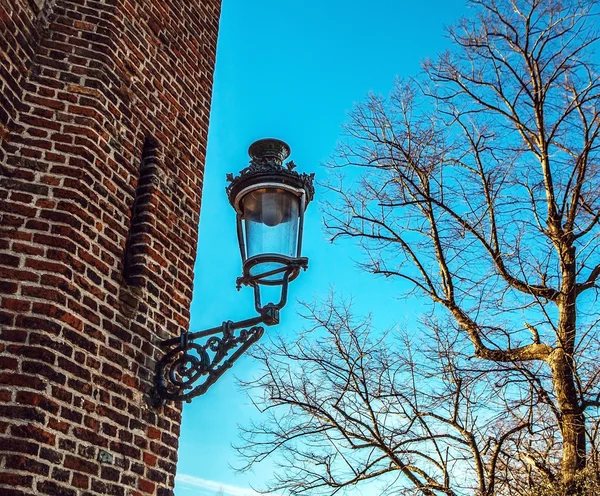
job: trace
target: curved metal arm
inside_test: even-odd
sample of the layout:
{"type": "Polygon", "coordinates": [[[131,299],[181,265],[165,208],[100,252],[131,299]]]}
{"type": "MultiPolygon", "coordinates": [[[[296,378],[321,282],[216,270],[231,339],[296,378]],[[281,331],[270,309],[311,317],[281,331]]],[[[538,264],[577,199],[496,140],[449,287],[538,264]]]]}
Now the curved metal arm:
{"type": "Polygon", "coordinates": [[[264,323],[271,325],[279,322],[278,310],[266,308],[261,316],[237,322],[225,321],[221,326],[194,333],[183,333],[180,337],[162,341],[161,347],[172,348],[157,362],[154,388],[151,393],[151,402],[153,406],[160,406],[168,400],[190,402],[192,398],[204,394],[245,351],[263,335],[264,328],[255,324],[264,323]],[[194,340],[209,337],[203,344],[197,344],[194,340]],[[234,353],[226,359],[228,353],[235,348],[234,353]],[[234,331],[243,328],[236,337],[234,331]],[[201,384],[195,384],[203,378],[201,384]]]}
{"type": "Polygon", "coordinates": [[[192,398],[204,394],[233,364],[250,346],[261,338],[265,329],[257,324],[274,325],[279,324],[279,311],[286,303],[290,276],[301,268],[306,268],[307,258],[294,259],[290,265],[277,272],[284,272],[280,301],[276,304],[272,303],[262,306],[260,297],[259,278],[269,276],[273,271],[249,279],[239,278],[238,283],[252,286],[254,290],[255,307],[260,316],[236,322],[226,321],[220,326],[197,332],[183,332],[180,337],[168,339],[160,342],[159,346],[165,350],[164,356],[157,362],[154,385],[150,395],[151,404],[156,407],[162,405],[168,400],[190,402],[192,398]],[[202,345],[195,341],[207,338],[202,345]],[[241,329],[237,335],[233,331],[241,329]]]}

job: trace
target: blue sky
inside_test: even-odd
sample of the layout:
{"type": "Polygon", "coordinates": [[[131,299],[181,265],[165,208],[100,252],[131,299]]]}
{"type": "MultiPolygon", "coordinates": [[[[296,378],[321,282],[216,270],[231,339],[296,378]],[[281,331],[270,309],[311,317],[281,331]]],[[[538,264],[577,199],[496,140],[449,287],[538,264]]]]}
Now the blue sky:
{"type": "MultiPolygon", "coordinates": [[[[223,0],[202,206],[191,328],[192,332],[220,324],[224,320],[240,320],[254,315],[251,289],[235,290],[235,279],[242,272],[235,230],[235,216],[224,193],[226,172],[237,172],[248,164],[247,148],[254,140],[265,137],[281,138],[293,148],[291,157],[301,171],[316,173],[319,182],[328,176],[323,164],[332,154],[349,111],[370,92],[388,94],[395,78],[418,74],[421,61],[442,51],[449,45],[443,28],[468,12],[463,0],[370,0],[368,9],[360,0],[223,0]]],[[[269,478],[274,466],[267,462],[252,473],[238,474],[230,467],[241,464],[230,445],[238,440],[237,426],[258,415],[234,377],[250,378],[256,370],[256,364],[245,356],[206,393],[185,406],[180,444],[176,496],[214,496],[221,487],[226,496],[254,496],[250,488],[269,478]]],[[[303,325],[296,313],[296,299],[324,298],[332,287],[338,292],[354,296],[358,312],[374,312],[374,322],[383,327],[412,320],[418,312],[418,303],[399,300],[402,287],[359,271],[353,261],[361,259],[361,252],[349,244],[330,245],[322,228],[322,217],[318,202],[323,188],[317,188],[317,197],[307,210],[304,255],[310,257],[309,268],[290,287],[290,301],[282,313],[279,328],[267,328],[267,332],[293,333],[303,325]]]]}

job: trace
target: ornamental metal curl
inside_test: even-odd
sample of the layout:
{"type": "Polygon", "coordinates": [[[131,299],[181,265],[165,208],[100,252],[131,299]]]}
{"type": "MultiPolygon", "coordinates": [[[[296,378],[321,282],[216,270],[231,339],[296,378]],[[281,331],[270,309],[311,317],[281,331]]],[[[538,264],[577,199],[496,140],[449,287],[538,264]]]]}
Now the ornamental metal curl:
{"type": "MultiPolygon", "coordinates": [[[[307,259],[292,259],[286,268],[283,276],[281,297],[278,303],[261,304],[258,282],[250,280],[244,282],[254,287],[255,307],[259,315],[252,318],[236,322],[226,321],[220,326],[197,332],[184,332],[180,336],[162,341],[158,345],[166,352],[156,365],[154,385],[149,395],[151,405],[157,407],[169,400],[190,402],[192,398],[204,394],[237,359],[254,343],[262,337],[264,329],[260,324],[270,326],[279,324],[279,312],[287,300],[288,281],[292,272],[306,266],[307,259]],[[203,343],[196,342],[205,339],[203,343]],[[234,331],[239,330],[237,336],[234,331]]],[[[259,274],[257,278],[263,277],[271,273],[259,274]]]]}
{"type": "Polygon", "coordinates": [[[255,342],[264,334],[264,327],[254,325],[263,322],[263,316],[235,323],[231,321],[226,321],[219,327],[195,333],[183,333],[181,337],[163,341],[162,347],[172,347],[160,360],[156,366],[155,384],[151,396],[152,406],[160,406],[168,400],[190,402],[192,398],[204,394],[213,383],[255,342]],[[198,344],[192,340],[208,337],[204,344],[198,344]],[[239,331],[236,337],[234,330],[242,327],[249,327],[239,331]],[[228,353],[235,349],[234,353],[228,353]]]}

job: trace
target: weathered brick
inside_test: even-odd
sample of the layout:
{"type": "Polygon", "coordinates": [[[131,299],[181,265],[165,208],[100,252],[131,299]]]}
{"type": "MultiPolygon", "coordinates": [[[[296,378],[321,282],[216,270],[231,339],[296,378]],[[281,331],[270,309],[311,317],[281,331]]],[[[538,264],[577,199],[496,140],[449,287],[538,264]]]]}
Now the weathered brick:
{"type": "Polygon", "coordinates": [[[11,345],[6,348],[9,352],[15,355],[18,355],[50,364],[54,363],[56,358],[54,353],[48,349],[39,347],[31,346],[23,346],[11,345]]]}
{"type": "Polygon", "coordinates": [[[16,402],[20,404],[24,404],[36,406],[44,410],[54,414],[58,413],[59,408],[58,404],[54,401],[43,394],[37,392],[25,391],[18,391],[16,397],[16,402]]]}
{"type": "Polygon", "coordinates": [[[0,370],[4,369],[13,370],[17,368],[18,364],[18,363],[17,359],[9,356],[0,356],[0,370]]]}
{"type": "MultiPolygon", "coordinates": [[[[61,463],[63,456],[61,453],[57,452],[54,447],[46,447],[42,446],[40,449],[40,458],[51,462],[56,465],[61,463]]],[[[56,466],[53,470],[57,468],[56,466]]]]}
{"type": "Polygon", "coordinates": [[[70,471],[62,468],[56,467],[54,467],[52,471],[52,478],[57,481],[62,482],[66,482],[69,480],[70,476],[70,471]]]}
{"type": "Polygon", "coordinates": [[[12,437],[0,437],[1,446],[4,452],[12,452],[20,454],[32,455],[37,456],[40,450],[40,447],[38,443],[31,442],[20,438],[12,437]]]}
{"type": "MultiPolygon", "coordinates": [[[[10,386],[17,388],[26,388],[40,390],[44,390],[46,386],[44,382],[38,378],[32,375],[20,374],[13,372],[8,373],[0,373],[0,384],[10,386]]],[[[10,412],[10,407],[6,406],[0,404],[0,413],[3,411],[10,412]]],[[[24,414],[30,409],[16,409],[14,414],[24,414]]],[[[35,374],[35,369],[31,372],[35,374]]],[[[29,372],[29,370],[24,370],[24,372],[29,372]]],[[[33,409],[34,413],[35,409],[33,409]]]]}
{"type": "Polygon", "coordinates": [[[72,478],[71,485],[76,488],[83,489],[88,489],[89,487],[89,477],[85,475],[78,473],[73,473],[72,478]]]}
{"type": "Polygon", "coordinates": [[[98,446],[106,447],[108,445],[108,441],[106,437],[99,433],[86,429],[79,428],[75,427],[73,431],[77,438],[85,442],[98,446]]]}
{"type": "Polygon", "coordinates": [[[50,480],[46,480],[37,484],[37,489],[39,494],[45,494],[51,496],[75,496],[78,494],[75,490],[70,488],[65,485],[60,485],[50,480]]]}
{"type": "Polygon", "coordinates": [[[45,430],[27,423],[26,425],[16,425],[12,426],[11,431],[11,435],[23,438],[32,439],[38,442],[51,445],[54,445],[56,439],[55,435],[45,430]]]}
{"type": "Polygon", "coordinates": [[[193,274],[220,0],[128,2],[6,0],[0,10],[0,45],[5,49],[0,67],[0,405],[0,494],[9,496],[34,494],[60,496],[133,495],[172,495],[181,408],[179,404],[153,411],[144,402],[152,381],[158,336],[176,335],[188,326],[193,274]],[[144,172],[139,168],[149,142],[154,149],[150,165],[144,172]],[[113,457],[111,462],[101,462],[97,455],[102,448],[113,457]]]}
{"type": "Polygon", "coordinates": [[[144,479],[140,479],[138,488],[144,493],[149,494],[154,494],[156,488],[156,484],[153,482],[144,479]]]}
{"type": "Polygon", "coordinates": [[[31,487],[33,482],[33,477],[28,475],[23,475],[14,473],[0,472],[0,485],[3,485],[15,487],[31,487]]]}
{"type": "Polygon", "coordinates": [[[66,455],[63,466],[78,472],[82,472],[93,475],[97,475],[99,471],[98,464],[81,458],[70,455],[66,455]]]}
{"type": "Polygon", "coordinates": [[[5,458],[5,467],[8,468],[31,473],[43,476],[48,476],[50,469],[48,464],[42,463],[22,455],[7,455],[5,458]]]}
{"type": "Polygon", "coordinates": [[[157,456],[146,452],[146,453],[143,454],[143,460],[146,465],[150,467],[152,467],[156,466],[157,460],[157,456]]]}

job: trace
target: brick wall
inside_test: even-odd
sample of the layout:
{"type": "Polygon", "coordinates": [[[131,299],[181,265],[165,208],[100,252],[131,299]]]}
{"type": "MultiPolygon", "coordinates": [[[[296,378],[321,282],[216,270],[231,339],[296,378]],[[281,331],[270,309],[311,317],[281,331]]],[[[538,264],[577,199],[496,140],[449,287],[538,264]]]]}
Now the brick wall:
{"type": "Polygon", "coordinates": [[[56,496],[103,494],[118,495],[173,494],[181,405],[171,403],[155,411],[145,403],[159,351],[156,340],[179,334],[188,325],[220,0],[0,0],[0,492],[3,496],[41,494],[56,496]]]}

